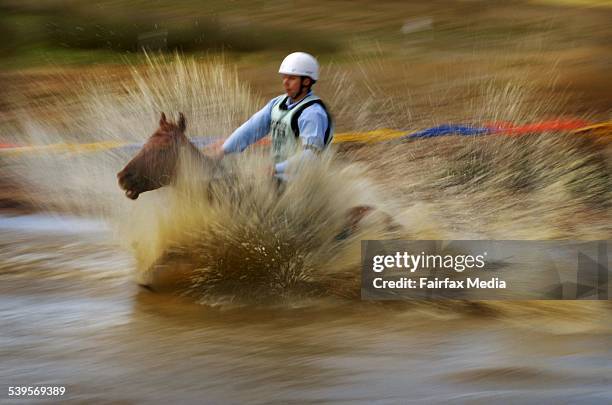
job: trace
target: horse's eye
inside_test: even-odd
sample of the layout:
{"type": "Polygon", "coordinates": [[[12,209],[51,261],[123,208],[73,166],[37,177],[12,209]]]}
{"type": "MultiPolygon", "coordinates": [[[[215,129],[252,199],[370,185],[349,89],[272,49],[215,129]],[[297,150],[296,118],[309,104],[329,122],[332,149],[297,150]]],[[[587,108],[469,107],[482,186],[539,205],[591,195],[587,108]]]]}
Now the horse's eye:
{"type": "Polygon", "coordinates": [[[167,136],[162,136],[164,137],[158,137],[160,138],[156,139],[156,143],[160,146],[161,146],[165,147],[170,145],[171,143],[172,145],[173,140],[171,137],[167,136]]]}

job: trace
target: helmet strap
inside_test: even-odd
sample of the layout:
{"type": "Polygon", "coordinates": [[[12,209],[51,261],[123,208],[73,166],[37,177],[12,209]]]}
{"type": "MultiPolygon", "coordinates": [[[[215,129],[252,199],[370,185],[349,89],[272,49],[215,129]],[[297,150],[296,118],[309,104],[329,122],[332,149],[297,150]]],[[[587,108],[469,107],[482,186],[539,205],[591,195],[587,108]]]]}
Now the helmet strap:
{"type": "Polygon", "coordinates": [[[313,84],[312,79],[304,76],[300,76],[300,88],[298,96],[295,98],[298,98],[305,94],[309,92],[313,84]],[[306,87],[303,83],[306,78],[307,78],[310,80],[310,84],[307,86],[306,87]],[[303,90],[306,89],[306,91],[303,90]]]}

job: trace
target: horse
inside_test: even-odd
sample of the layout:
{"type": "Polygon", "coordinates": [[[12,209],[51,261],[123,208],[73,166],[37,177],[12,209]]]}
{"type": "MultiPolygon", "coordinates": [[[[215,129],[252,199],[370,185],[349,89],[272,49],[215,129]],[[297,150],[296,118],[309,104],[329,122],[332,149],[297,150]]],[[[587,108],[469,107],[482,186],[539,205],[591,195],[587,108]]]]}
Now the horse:
{"type": "MultiPolygon", "coordinates": [[[[136,200],[140,194],[171,185],[176,181],[180,158],[188,158],[195,162],[196,169],[204,171],[218,178],[223,176],[223,170],[218,160],[212,158],[201,152],[189,139],[185,134],[186,128],[186,120],[183,113],[179,113],[178,121],[172,122],[167,120],[166,115],[162,112],[160,117],[158,129],[152,134],[142,148],[117,175],[118,183],[121,189],[125,190],[125,195],[132,200],[136,200]]],[[[355,232],[360,221],[367,215],[374,210],[374,207],[365,205],[349,208],[346,214],[347,219],[343,231],[339,234],[338,239],[344,239],[349,235],[355,232]]]]}
{"type": "Polygon", "coordinates": [[[192,144],[185,134],[186,126],[186,120],[183,113],[179,113],[179,118],[177,122],[168,121],[163,111],[159,121],[159,127],[149,138],[142,148],[117,175],[118,183],[121,189],[125,190],[125,195],[132,200],[136,200],[140,194],[173,184],[177,175],[179,160],[182,156],[189,157],[201,169],[211,173],[219,169],[219,163],[202,153],[196,146],[192,144]]]}

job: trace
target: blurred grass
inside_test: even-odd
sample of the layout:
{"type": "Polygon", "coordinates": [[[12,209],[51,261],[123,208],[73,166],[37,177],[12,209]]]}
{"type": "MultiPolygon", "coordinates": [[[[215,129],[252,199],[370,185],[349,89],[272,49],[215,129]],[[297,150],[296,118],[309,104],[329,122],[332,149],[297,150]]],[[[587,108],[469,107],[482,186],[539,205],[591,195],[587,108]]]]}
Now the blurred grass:
{"type": "Polygon", "coordinates": [[[79,0],[0,0],[0,33],[5,39],[0,46],[0,107],[8,113],[0,116],[0,123],[16,120],[13,110],[31,100],[46,100],[50,93],[66,92],[57,83],[55,67],[77,66],[69,72],[73,77],[114,75],[131,63],[139,64],[139,45],[195,57],[202,61],[221,53],[238,69],[240,77],[250,82],[255,92],[267,98],[278,94],[277,64],[286,53],[299,49],[312,52],[319,58],[324,70],[317,92],[335,105],[338,129],[423,128],[447,122],[471,120],[475,122],[504,121],[527,122],[564,113],[590,115],[595,111],[600,119],[609,119],[609,64],[610,10],[577,9],[538,5],[517,0],[505,2],[434,0],[427,2],[399,2],[395,0],[313,0],[309,3],[235,0],[228,2],[213,0],[144,1],[102,0],[90,3],[79,0]],[[346,99],[334,99],[334,88],[351,87],[351,97],[382,99],[381,103],[361,102],[358,110],[343,107],[346,99]],[[564,106],[558,102],[561,98],[570,100],[564,106]]]}
{"type": "Polygon", "coordinates": [[[332,41],[309,32],[278,30],[262,27],[242,26],[229,26],[214,18],[196,18],[187,20],[180,24],[159,24],[146,17],[133,18],[127,19],[123,17],[111,19],[100,16],[86,18],[78,14],[55,16],[45,22],[46,36],[50,41],[66,48],[87,49],[94,50],[98,49],[113,50],[121,52],[136,52],[146,45],[144,37],[159,37],[166,40],[158,43],[156,47],[163,50],[188,52],[206,50],[228,50],[238,52],[249,52],[269,49],[278,50],[286,50],[292,47],[309,48],[322,52],[334,51],[337,47],[332,41]]]}
{"type": "Polygon", "coordinates": [[[465,191],[483,186],[505,190],[511,193],[527,193],[552,187],[558,182],[574,201],[579,201],[607,209],[610,205],[610,192],[612,188],[612,182],[605,152],[591,137],[577,137],[573,134],[563,134],[542,134],[538,136],[508,137],[495,137],[478,142],[467,142],[463,143],[447,166],[443,175],[444,181],[440,184],[444,187],[460,187],[465,191]]]}
{"type": "Polygon", "coordinates": [[[152,2],[148,1],[100,0],[92,4],[76,0],[48,0],[44,2],[28,0],[0,0],[0,32],[6,40],[0,45],[0,50],[6,57],[4,67],[23,67],[38,63],[45,64],[50,60],[57,64],[90,61],[108,62],[111,53],[126,54],[138,52],[142,46],[189,53],[216,51],[246,55],[263,52],[283,54],[299,49],[313,53],[324,60],[331,55],[338,61],[350,55],[368,53],[375,48],[390,55],[423,58],[435,53],[463,53],[474,49],[496,51],[502,47],[519,43],[526,48],[538,46],[537,38],[554,33],[554,46],[564,48],[569,40],[577,41],[576,34],[583,32],[581,20],[574,17],[576,28],[566,25],[566,17],[550,22],[555,13],[565,16],[569,12],[544,10],[535,6],[528,7],[521,1],[498,2],[433,0],[425,3],[355,0],[351,2],[313,0],[309,3],[234,0],[229,3],[215,0],[198,1],[190,0],[152,2]]]}
{"type": "Polygon", "coordinates": [[[0,1],[0,34],[4,40],[0,45],[0,52],[4,68],[18,68],[47,63],[68,63],[119,62],[124,57],[144,49],[171,52],[179,51],[187,53],[217,51],[244,53],[266,51],[289,52],[298,48],[318,54],[332,53],[339,49],[339,43],[333,38],[312,30],[296,29],[253,24],[248,21],[220,17],[218,13],[197,15],[193,8],[183,8],[166,16],[156,6],[139,8],[137,4],[118,2],[123,7],[110,9],[106,7],[84,8],[83,3],[67,1],[33,2],[0,1]]]}

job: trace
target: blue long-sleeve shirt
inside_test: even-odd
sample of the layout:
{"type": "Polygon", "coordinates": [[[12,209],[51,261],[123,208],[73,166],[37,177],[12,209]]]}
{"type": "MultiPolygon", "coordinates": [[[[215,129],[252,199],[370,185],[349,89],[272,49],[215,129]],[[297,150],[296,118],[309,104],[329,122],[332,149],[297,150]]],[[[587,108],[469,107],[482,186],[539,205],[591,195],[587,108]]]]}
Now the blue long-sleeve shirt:
{"type": "MultiPolygon", "coordinates": [[[[271,124],[271,114],[273,106],[284,99],[284,95],[273,99],[237,129],[232,134],[223,144],[223,149],[225,153],[230,153],[241,152],[249,146],[264,137],[269,133],[271,124]]],[[[318,104],[314,104],[304,109],[298,120],[299,134],[303,146],[322,150],[325,145],[325,135],[328,125],[328,119],[325,110],[318,104]]],[[[276,173],[284,173],[289,166],[295,161],[293,157],[276,164],[275,169],[276,173]]],[[[307,148],[300,157],[300,160],[312,157],[312,153],[307,148]]],[[[299,103],[292,103],[287,105],[288,109],[295,107],[299,103]]],[[[308,95],[313,94],[310,91],[308,95]]]]}

